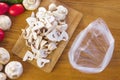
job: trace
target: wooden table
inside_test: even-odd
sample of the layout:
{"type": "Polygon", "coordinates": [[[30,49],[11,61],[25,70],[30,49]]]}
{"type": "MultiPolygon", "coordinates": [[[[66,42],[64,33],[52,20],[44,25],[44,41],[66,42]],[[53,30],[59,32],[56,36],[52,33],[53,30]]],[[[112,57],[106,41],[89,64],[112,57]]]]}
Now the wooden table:
{"type": "MultiPolygon", "coordinates": [[[[0,47],[4,47],[5,48],[9,51],[11,56],[11,60],[16,60],[21,61],[24,67],[24,71],[23,75],[17,80],[120,80],[120,42],[120,4],[120,0],[60,0],[60,1],[77,10],[83,13],[83,18],[79,24],[75,32],[67,46],[59,60],[54,69],[51,73],[46,73],[37,68],[30,64],[26,62],[22,62],[22,60],[16,56],[11,52],[11,50],[13,47],[19,36],[15,36],[18,35],[21,33],[21,29],[20,25],[22,24],[16,24],[14,23],[18,20],[14,17],[11,17],[14,25],[18,25],[18,27],[12,27],[10,31],[6,31],[5,34],[6,34],[5,38],[3,42],[0,42],[0,47]],[[108,25],[110,30],[112,33],[115,39],[115,48],[113,56],[111,61],[110,62],[110,63],[104,71],[98,74],[88,74],[82,73],[72,68],[68,60],[68,52],[73,41],[78,33],[84,29],[90,22],[98,18],[99,17],[100,17],[104,19],[108,25]],[[18,33],[15,33],[16,32],[18,33]],[[12,35],[14,36],[11,36],[12,35]]],[[[21,15],[20,17],[22,18],[21,15]]]]}

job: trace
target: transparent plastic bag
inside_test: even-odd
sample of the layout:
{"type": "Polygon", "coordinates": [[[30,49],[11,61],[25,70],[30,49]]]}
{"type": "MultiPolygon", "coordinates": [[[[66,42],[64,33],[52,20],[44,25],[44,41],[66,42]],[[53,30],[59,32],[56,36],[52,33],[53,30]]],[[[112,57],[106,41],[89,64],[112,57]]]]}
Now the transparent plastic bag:
{"type": "Polygon", "coordinates": [[[100,18],[98,18],[98,19],[94,21],[90,24],[89,24],[87,28],[86,28],[81,32],[79,34],[76,38],[69,52],[69,55],[68,53],[70,63],[73,67],[74,68],[82,72],[89,73],[98,73],[102,71],[103,71],[110,61],[111,58],[113,53],[114,47],[114,39],[105,22],[100,18]]]}

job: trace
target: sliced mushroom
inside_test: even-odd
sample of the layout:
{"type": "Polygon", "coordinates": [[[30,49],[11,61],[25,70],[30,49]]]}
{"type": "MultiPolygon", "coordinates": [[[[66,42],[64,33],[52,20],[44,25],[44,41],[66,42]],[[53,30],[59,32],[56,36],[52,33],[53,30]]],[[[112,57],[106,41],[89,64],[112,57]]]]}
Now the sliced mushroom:
{"type": "Polygon", "coordinates": [[[54,29],[54,30],[45,36],[51,41],[56,41],[54,42],[58,41],[58,37],[59,37],[58,33],[56,29],[54,29]]]}
{"type": "Polygon", "coordinates": [[[53,27],[56,28],[54,27],[58,26],[58,22],[56,20],[52,22],[53,27]]]}
{"type": "Polygon", "coordinates": [[[64,31],[63,31],[60,36],[59,39],[60,40],[68,41],[69,38],[67,33],[64,31]]]}
{"type": "Polygon", "coordinates": [[[25,42],[27,47],[31,47],[31,43],[27,42],[29,41],[27,39],[26,42],[25,42]]]}
{"type": "Polygon", "coordinates": [[[8,51],[5,49],[1,47],[0,48],[0,64],[4,64],[8,63],[9,59],[10,61],[10,56],[8,51]]]}
{"type": "Polygon", "coordinates": [[[27,51],[24,56],[23,59],[23,61],[27,61],[28,60],[32,61],[34,57],[35,56],[31,53],[33,52],[27,51]]]}
{"type": "Polygon", "coordinates": [[[48,21],[45,22],[53,23],[51,22],[55,21],[55,17],[53,16],[48,16],[44,19],[48,21]]]}
{"type": "Polygon", "coordinates": [[[45,26],[46,24],[46,23],[45,19],[41,18],[38,20],[41,21],[45,26]]]}
{"type": "Polygon", "coordinates": [[[44,45],[48,42],[46,40],[42,40],[40,44],[40,48],[43,49],[44,45]]]}
{"type": "Polygon", "coordinates": [[[35,42],[35,48],[37,49],[41,48],[39,47],[42,40],[42,36],[38,36],[37,40],[35,42]]]}
{"type": "Polygon", "coordinates": [[[45,19],[46,23],[46,26],[44,26],[48,29],[52,27],[52,24],[47,20],[49,19],[45,19]]]}
{"type": "Polygon", "coordinates": [[[38,68],[39,67],[41,68],[45,66],[45,64],[50,62],[50,60],[41,58],[38,58],[37,61],[38,68]]]}
{"type": "Polygon", "coordinates": [[[43,22],[39,21],[36,21],[34,25],[36,25],[31,29],[35,31],[36,30],[43,28],[45,26],[43,22]]]}
{"type": "Polygon", "coordinates": [[[23,71],[23,67],[21,63],[17,61],[12,61],[8,63],[5,67],[5,72],[7,76],[11,79],[16,79],[20,77],[22,75],[23,71]]]}
{"type": "Polygon", "coordinates": [[[44,18],[45,14],[47,10],[43,7],[39,7],[38,10],[37,14],[36,12],[36,16],[40,21],[40,19],[44,18]]]}
{"type": "MultiPolygon", "coordinates": [[[[32,31],[31,36],[32,34],[31,39],[31,44],[34,38],[35,41],[36,39],[37,41],[37,37],[38,37],[36,32],[32,31]]],[[[28,38],[28,40],[29,40],[29,39],[28,38]]]]}
{"type": "Polygon", "coordinates": [[[34,10],[38,8],[40,4],[41,0],[23,0],[23,6],[28,10],[34,10]]]}
{"type": "Polygon", "coordinates": [[[6,80],[7,78],[6,74],[2,72],[0,72],[0,80],[6,80]]]}
{"type": "Polygon", "coordinates": [[[67,30],[68,26],[67,24],[62,24],[64,25],[59,25],[56,27],[58,31],[59,29],[60,32],[65,31],[67,30]]]}
{"type": "Polygon", "coordinates": [[[31,17],[35,17],[35,13],[33,11],[31,14],[31,17]]]}
{"type": "Polygon", "coordinates": [[[28,17],[26,20],[29,26],[34,26],[36,21],[38,20],[34,17],[28,17]]]}
{"type": "Polygon", "coordinates": [[[51,51],[57,48],[56,43],[51,42],[50,44],[49,42],[48,49],[48,50],[52,50],[51,51]]]}
{"type": "Polygon", "coordinates": [[[57,10],[59,13],[67,15],[68,13],[67,7],[66,9],[63,5],[59,5],[57,8],[57,10]]]}
{"type": "Polygon", "coordinates": [[[53,14],[58,21],[63,20],[65,20],[66,16],[65,14],[62,14],[57,11],[53,11],[53,14]]]}
{"type": "Polygon", "coordinates": [[[57,8],[56,4],[52,3],[49,5],[49,6],[48,10],[51,11],[55,11],[57,8]]]}
{"type": "Polygon", "coordinates": [[[33,41],[33,34],[30,34],[29,38],[28,36],[28,43],[31,45],[33,41]]]}
{"type": "Polygon", "coordinates": [[[47,11],[45,7],[39,7],[38,9],[38,13],[39,12],[47,13],[45,12],[47,11]]]}
{"type": "Polygon", "coordinates": [[[47,55],[43,49],[39,49],[41,50],[38,50],[38,52],[36,56],[36,59],[41,58],[46,58],[48,54],[47,55]]]}
{"type": "Polygon", "coordinates": [[[29,26],[28,28],[24,29],[26,30],[22,29],[22,33],[24,38],[27,39],[29,38],[31,32],[31,28],[29,26]]]}
{"type": "Polygon", "coordinates": [[[34,54],[38,53],[38,50],[32,45],[31,44],[31,49],[34,54]]]}

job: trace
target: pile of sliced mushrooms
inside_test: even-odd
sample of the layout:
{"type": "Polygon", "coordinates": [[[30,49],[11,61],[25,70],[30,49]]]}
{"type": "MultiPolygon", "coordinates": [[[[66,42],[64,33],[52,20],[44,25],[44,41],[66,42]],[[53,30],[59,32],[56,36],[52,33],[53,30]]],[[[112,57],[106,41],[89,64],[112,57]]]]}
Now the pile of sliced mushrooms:
{"type": "Polygon", "coordinates": [[[57,5],[53,3],[49,5],[48,10],[44,7],[40,7],[38,8],[38,12],[34,13],[33,11],[31,15],[31,16],[26,19],[27,24],[28,22],[28,27],[26,29],[22,29],[22,33],[24,38],[26,42],[26,45],[31,48],[31,51],[28,50],[25,54],[23,60],[24,61],[28,61],[26,60],[33,61],[31,60],[35,59],[38,66],[39,67],[41,68],[45,66],[45,64],[50,62],[50,61],[47,57],[52,51],[56,49],[59,42],[62,41],[68,41],[69,37],[67,32],[66,31],[68,27],[68,24],[66,22],[66,18],[68,13],[68,9],[62,5],[57,5]]]}
{"type": "Polygon", "coordinates": [[[10,61],[10,55],[9,52],[5,48],[0,47],[0,80],[7,80],[7,77],[11,79],[16,79],[19,78],[22,75],[23,72],[23,67],[21,63],[17,61],[11,61],[11,62],[9,62],[10,61]],[[9,62],[9,63],[8,62],[9,62]],[[5,68],[4,68],[5,67],[5,68]],[[4,72],[5,71],[5,72],[4,72]]]}

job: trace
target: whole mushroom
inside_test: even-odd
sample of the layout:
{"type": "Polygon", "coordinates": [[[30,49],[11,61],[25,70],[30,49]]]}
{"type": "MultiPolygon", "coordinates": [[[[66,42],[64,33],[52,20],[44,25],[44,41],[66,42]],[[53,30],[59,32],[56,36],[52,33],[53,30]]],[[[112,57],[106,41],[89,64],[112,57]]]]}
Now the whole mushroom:
{"type": "Polygon", "coordinates": [[[6,74],[2,72],[0,72],[0,80],[6,80],[7,78],[6,74]]]}
{"type": "Polygon", "coordinates": [[[23,0],[23,4],[26,9],[29,10],[34,10],[38,8],[40,4],[41,0],[23,0]]]}
{"type": "Polygon", "coordinates": [[[23,71],[23,67],[21,63],[17,61],[12,61],[8,63],[5,68],[5,72],[7,76],[11,79],[17,79],[18,78],[22,75],[23,71]]]}
{"type": "Polygon", "coordinates": [[[11,26],[12,23],[11,20],[8,16],[4,15],[0,15],[0,28],[3,30],[9,30],[11,26]]]}
{"type": "Polygon", "coordinates": [[[10,61],[10,56],[8,51],[5,49],[1,47],[0,48],[0,64],[4,64],[8,63],[9,59],[10,61]]]}

